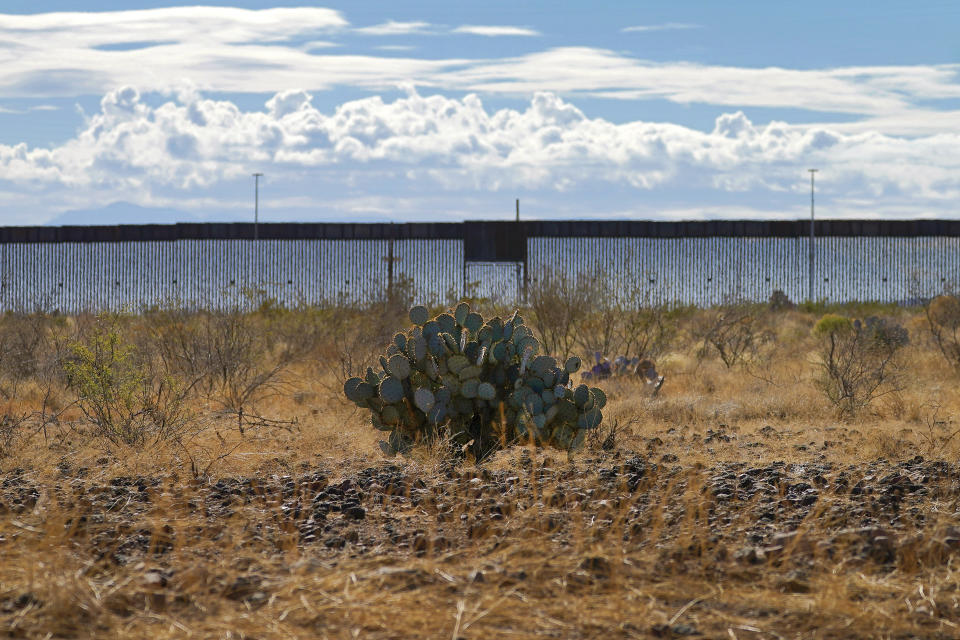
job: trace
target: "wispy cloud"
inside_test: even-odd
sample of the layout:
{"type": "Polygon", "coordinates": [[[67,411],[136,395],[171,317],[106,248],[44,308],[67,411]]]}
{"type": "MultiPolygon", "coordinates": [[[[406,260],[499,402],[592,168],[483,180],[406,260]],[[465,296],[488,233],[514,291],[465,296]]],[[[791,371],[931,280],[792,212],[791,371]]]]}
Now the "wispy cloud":
{"type": "MultiPolygon", "coordinates": [[[[757,107],[804,109],[814,112],[853,114],[861,119],[846,130],[869,121],[864,129],[892,133],[956,130],[938,125],[937,111],[930,101],[960,98],[959,64],[827,68],[823,69],[751,68],[676,62],[652,62],[609,50],[590,47],[560,47],[509,57],[457,58],[439,59],[413,55],[359,55],[334,49],[332,37],[351,31],[348,21],[335,10],[309,8],[250,10],[219,7],[174,7],[150,10],[22,15],[0,15],[0,94],[8,98],[103,94],[118,86],[135,85],[146,91],[170,91],[187,84],[206,91],[260,93],[299,89],[319,91],[340,87],[376,91],[403,85],[428,86],[438,90],[525,97],[544,90],[570,97],[583,96],[621,100],[666,100],[681,104],[704,104],[726,109],[757,107]]],[[[389,22],[356,30],[368,34],[451,34],[510,35],[536,31],[517,26],[465,25],[452,29],[424,22],[389,22]]],[[[646,26],[642,29],[696,27],[678,23],[646,26]]],[[[383,45],[382,51],[401,52],[403,44],[383,45]]]]}
{"type": "Polygon", "coordinates": [[[307,52],[324,49],[335,48],[341,46],[337,43],[329,41],[313,40],[300,45],[300,50],[307,52]]]}
{"type": "Polygon", "coordinates": [[[323,32],[327,33],[347,28],[349,24],[338,11],[321,8],[281,8],[254,10],[225,7],[194,6],[136,10],[93,12],[64,12],[21,15],[0,14],[0,31],[12,39],[4,43],[40,49],[52,47],[70,49],[99,47],[129,43],[158,43],[200,41],[219,43],[242,43],[282,41],[291,37],[323,32]]]}
{"type": "Polygon", "coordinates": [[[960,97],[960,84],[957,80],[960,65],[887,66],[800,70],[774,67],[750,68],[675,62],[650,62],[600,49],[585,47],[563,47],[512,58],[479,61],[452,72],[443,72],[431,79],[436,86],[457,86],[469,91],[521,95],[529,95],[536,91],[553,91],[566,94],[587,94],[597,97],[632,100],[663,99],[682,104],[697,103],[736,107],[776,107],[877,116],[905,112],[924,100],[960,97]]]}
{"type": "Polygon", "coordinates": [[[431,32],[432,28],[431,23],[420,21],[401,22],[390,20],[382,24],[354,29],[355,32],[366,35],[384,36],[422,34],[431,32]]]}
{"type": "Polygon", "coordinates": [[[41,104],[39,105],[33,105],[23,108],[13,108],[0,106],[0,114],[8,114],[23,115],[35,112],[47,112],[58,111],[59,107],[47,104],[41,104]]]}
{"type": "Polygon", "coordinates": [[[542,35],[538,31],[528,28],[512,26],[478,25],[463,25],[453,29],[452,33],[458,33],[491,37],[508,36],[524,36],[529,37],[542,35]]]}
{"type": "Polygon", "coordinates": [[[647,32],[671,30],[685,30],[702,28],[702,25],[686,23],[674,23],[668,23],[653,25],[638,25],[626,27],[620,30],[622,32],[647,32]]]}

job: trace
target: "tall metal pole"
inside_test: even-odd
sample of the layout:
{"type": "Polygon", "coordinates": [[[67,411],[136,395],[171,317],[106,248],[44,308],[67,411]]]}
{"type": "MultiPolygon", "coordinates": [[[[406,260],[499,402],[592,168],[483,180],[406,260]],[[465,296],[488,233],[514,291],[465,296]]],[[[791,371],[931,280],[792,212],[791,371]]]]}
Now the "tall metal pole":
{"type": "Polygon", "coordinates": [[[259,194],[258,192],[259,178],[263,176],[263,173],[257,172],[252,174],[255,179],[255,208],[254,231],[253,237],[254,243],[254,260],[256,267],[257,285],[259,286],[260,267],[259,254],[258,229],[258,206],[259,194]]]}
{"type": "MultiPolygon", "coordinates": [[[[517,288],[517,301],[519,305],[523,298],[523,292],[521,276],[521,267],[518,262],[515,266],[515,272],[517,288]]],[[[519,197],[516,200],[516,216],[515,220],[518,224],[520,222],[520,218],[519,197]]]]}
{"type": "Polygon", "coordinates": [[[815,173],[819,170],[815,169],[809,169],[811,184],[811,215],[810,230],[809,253],[808,295],[808,300],[814,303],[814,253],[815,231],[815,220],[814,195],[815,173]]]}

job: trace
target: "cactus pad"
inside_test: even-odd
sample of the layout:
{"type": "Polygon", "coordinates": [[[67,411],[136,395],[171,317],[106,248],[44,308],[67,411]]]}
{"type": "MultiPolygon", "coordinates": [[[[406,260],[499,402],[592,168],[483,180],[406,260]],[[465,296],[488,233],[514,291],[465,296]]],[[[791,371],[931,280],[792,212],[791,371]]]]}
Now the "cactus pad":
{"type": "Polygon", "coordinates": [[[425,306],[418,305],[411,308],[409,314],[410,321],[417,325],[424,325],[429,319],[429,313],[425,306]]]}
{"type": "Polygon", "coordinates": [[[400,380],[391,376],[387,376],[380,382],[379,391],[380,398],[386,403],[391,404],[396,403],[401,401],[404,395],[403,385],[400,380]]]}

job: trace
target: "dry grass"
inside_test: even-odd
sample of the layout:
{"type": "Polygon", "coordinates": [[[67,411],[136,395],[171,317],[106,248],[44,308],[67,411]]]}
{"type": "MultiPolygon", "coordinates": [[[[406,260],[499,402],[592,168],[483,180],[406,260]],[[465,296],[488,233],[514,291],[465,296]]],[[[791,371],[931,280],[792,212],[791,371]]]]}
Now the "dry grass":
{"type": "Polygon", "coordinates": [[[905,357],[906,385],[844,421],[812,384],[817,349],[809,331],[817,317],[795,310],[767,318],[777,341],[746,364],[728,368],[711,356],[699,360],[684,317],[677,338],[659,363],[667,382],[658,398],[646,398],[631,381],[607,381],[606,428],[617,425],[615,445],[574,454],[514,447],[481,464],[452,466],[435,451],[417,450],[408,460],[384,460],[364,416],[338,397],[335,362],[319,368],[313,352],[285,369],[280,383],[247,407],[244,428],[212,398],[194,397],[198,425],[188,438],[135,448],[103,443],[70,405],[70,391],[42,379],[23,381],[7,403],[11,414],[37,412],[50,389],[64,412],[44,430],[34,415],[18,429],[0,464],[0,634],[11,637],[290,638],[960,638],[960,434],[957,376],[920,337],[909,311],[893,310],[917,334],[905,357]]]}

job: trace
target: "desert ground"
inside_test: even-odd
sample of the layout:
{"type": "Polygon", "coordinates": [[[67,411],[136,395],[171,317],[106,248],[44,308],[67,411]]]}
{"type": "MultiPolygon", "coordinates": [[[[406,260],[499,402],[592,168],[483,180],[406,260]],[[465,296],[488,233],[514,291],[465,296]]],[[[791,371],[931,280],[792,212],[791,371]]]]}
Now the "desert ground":
{"type": "MultiPolygon", "coordinates": [[[[948,317],[929,306],[740,304],[708,309],[634,307],[596,310],[536,301],[521,311],[552,352],[651,355],[666,382],[656,396],[629,374],[595,382],[609,397],[603,425],[591,432],[582,450],[570,452],[518,442],[478,461],[438,441],[417,447],[408,456],[384,457],[368,415],[343,398],[343,379],[367,366],[405,321],[405,304],[387,300],[369,308],[283,310],[264,302],[256,309],[209,313],[162,309],[94,316],[6,314],[0,324],[0,635],[19,638],[730,638],[956,638],[960,636],[960,399],[948,317]],[[825,314],[851,319],[878,317],[908,334],[884,360],[868,349],[843,375],[861,380],[854,399],[836,397],[826,368],[831,334],[816,330],[825,314]]],[[[489,301],[473,301],[487,316],[510,311],[489,301]]]]}

